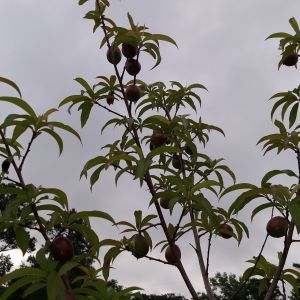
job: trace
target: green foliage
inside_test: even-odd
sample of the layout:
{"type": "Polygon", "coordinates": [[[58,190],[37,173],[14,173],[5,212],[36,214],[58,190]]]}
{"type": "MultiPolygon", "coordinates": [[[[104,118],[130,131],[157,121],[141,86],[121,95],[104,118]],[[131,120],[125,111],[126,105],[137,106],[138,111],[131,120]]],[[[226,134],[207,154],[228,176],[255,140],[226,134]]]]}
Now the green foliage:
{"type": "MultiPolygon", "coordinates": [[[[248,280],[243,289],[239,290],[243,282],[242,278],[238,277],[234,274],[222,273],[217,272],[214,277],[209,278],[211,284],[217,300],[226,300],[230,299],[235,300],[242,300],[246,299],[253,300],[264,300],[264,295],[259,292],[259,288],[260,282],[257,278],[252,278],[248,280]]],[[[282,299],[282,295],[277,287],[272,297],[273,300],[277,300],[282,299]]],[[[199,300],[207,300],[209,299],[206,294],[202,293],[199,296],[199,300]]]]}
{"type": "Polygon", "coordinates": [[[280,68],[282,64],[283,64],[285,60],[290,54],[295,52],[298,53],[300,48],[300,35],[299,26],[295,18],[294,17],[289,19],[289,22],[295,34],[293,35],[283,32],[279,32],[272,34],[266,38],[269,39],[274,38],[278,38],[280,39],[279,44],[279,48],[282,52],[282,57],[280,61],[279,60],[278,68],[280,68]]]}
{"type": "MultiPolygon", "coordinates": [[[[277,267],[277,266],[267,261],[265,257],[262,255],[257,258],[255,257],[247,261],[248,262],[253,264],[254,266],[250,267],[246,269],[241,280],[245,280],[250,277],[260,277],[259,284],[259,289],[258,291],[260,295],[266,291],[270,284],[273,277],[274,277],[277,267]]],[[[294,290],[297,290],[297,279],[299,278],[300,274],[297,270],[289,268],[283,269],[280,278],[281,281],[290,284],[294,290]]],[[[278,253],[279,260],[282,254],[283,253],[278,253]]]]}
{"type": "MultiPolygon", "coordinates": [[[[118,139],[102,146],[99,154],[86,162],[79,177],[90,177],[91,189],[99,180],[102,173],[112,167],[115,172],[115,184],[124,175],[139,181],[141,187],[145,186],[150,190],[149,205],[155,206],[156,214],[145,214],[139,209],[134,210],[134,223],[124,220],[117,222],[106,212],[93,210],[77,212],[69,209],[67,196],[61,189],[44,187],[26,183],[23,177],[23,166],[34,142],[42,134],[47,134],[56,141],[61,155],[64,147],[63,140],[57,130],[68,132],[81,141],[80,134],[67,124],[49,119],[57,109],[53,108],[40,115],[22,98],[19,87],[9,79],[0,76],[0,82],[12,88],[21,97],[1,96],[0,101],[12,104],[21,110],[23,114],[9,114],[0,125],[0,154],[8,166],[3,168],[0,179],[0,196],[13,197],[13,201],[7,202],[0,215],[0,234],[13,234],[14,246],[20,248],[25,256],[32,248],[31,228],[38,231],[46,242],[33,258],[35,265],[14,270],[0,279],[0,285],[7,285],[0,297],[4,300],[22,290],[22,296],[27,297],[42,289],[49,300],[66,299],[66,292],[73,293],[77,299],[130,299],[139,296],[137,287],[114,289],[108,282],[110,270],[117,257],[126,250],[135,255],[134,241],[137,236],[147,243],[147,250],[153,246],[161,246],[161,250],[174,243],[188,233],[193,231],[196,252],[204,280],[208,281],[209,252],[212,238],[233,238],[240,244],[244,236],[250,237],[246,224],[234,217],[255,199],[263,200],[252,211],[251,219],[266,208],[283,216],[289,223],[288,233],[285,238],[283,254],[279,254],[279,265],[283,266],[290,246],[294,225],[300,233],[300,192],[299,175],[289,169],[268,171],[262,178],[261,186],[245,183],[236,183],[235,173],[223,162],[224,158],[210,158],[204,149],[214,132],[225,134],[222,129],[214,125],[205,123],[199,113],[202,103],[201,92],[207,88],[199,83],[186,85],[171,80],[169,86],[159,81],[148,84],[136,78],[136,74],[126,74],[119,47],[125,45],[133,47],[136,60],[139,64],[144,54],[149,55],[155,60],[154,68],[161,63],[160,42],[166,42],[178,46],[170,36],[159,33],[152,34],[145,25],[140,26],[128,12],[128,28],[121,27],[108,17],[109,0],[95,0],[95,9],[86,12],[85,18],[94,21],[93,31],[102,30],[100,48],[106,47],[108,60],[116,73],[109,76],[99,75],[93,85],[80,77],[75,78],[81,89],[78,93],[67,97],[61,101],[59,108],[68,105],[69,114],[75,106],[80,113],[80,123],[83,128],[97,108],[104,109],[115,116],[103,125],[101,133],[111,125],[118,127],[120,135],[118,139]],[[67,234],[82,238],[86,247],[85,253],[75,253],[75,257],[64,263],[54,259],[55,255],[50,250],[52,241],[59,227],[58,235],[67,234]],[[126,227],[121,233],[125,235],[120,239],[101,239],[91,226],[90,219],[95,217],[106,220],[117,226],[126,227]],[[240,193],[229,205],[228,210],[215,204],[219,199],[233,192],[240,193]],[[285,175],[297,180],[290,186],[271,183],[277,175],[285,175]],[[210,236],[206,267],[201,252],[202,244],[198,241],[205,235],[210,236]],[[164,233],[162,240],[153,241],[152,229],[161,229],[164,233]],[[164,197],[170,197],[168,206],[163,213],[159,200],[164,197]],[[125,113],[121,113],[111,106],[116,100],[125,107],[125,113]],[[98,259],[101,247],[110,247],[104,254],[103,262],[98,259]],[[153,143],[153,135],[163,134],[163,142],[153,143]],[[138,96],[131,97],[128,92],[129,88],[134,88],[138,96]],[[10,177],[9,166],[15,171],[16,177],[10,177]],[[112,58],[113,50],[118,50],[118,59],[112,58]],[[224,224],[229,227],[224,237],[224,224]],[[125,82],[125,75],[134,76],[125,82]],[[234,183],[228,187],[228,180],[234,183]],[[91,263],[100,263],[97,267],[91,263]]],[[[296,124],[298,114],[300,86],[291,91],[277,93],[270,98],[276,101],[271,111],[271,120],[279,109],[281,120],[275,119],[276,132],[263,137],[257,142],[263,144],[264,154],[276,149],[278,154],[286,150],[292,150],[297,156],[297,164],[300,165],[299,136],[300,125],[296,124]],[[288,113],[288,126],[284,123],[288,113]]],[[[300,273],[293,269],[281,269],[266,260],[262,254],[248,261],[254,265],[245,271],[242,281],[255,276],[261,279],[249,279],[257,299],[268,289],[272,280],[289,283],[295,290],[300,273]]],[[[280,32],[273,34],[267,38],[280,38],[281,59],[279,65],[297,65],[286,61],[292,53],[297,57],[300,46],[300,29],[294,17],[288,21],[296,35],[280,32]]],[[[217,299],[229,299],[233,292],[224,289],[222,284],[238,287],[236,277],[218,274],[211,281],[217,299]]],[[[9,260],[3,260],[5,264],[2,272],[6,273],[11,267],[9,260]]],[[[244,290],[243,299],[253,295],[244,290]]],[[[182,274],[186,274],[181,263],[178,268],[182,274]]],[[[87,4],[88,0],[79,0],[79,5],[87,4]]],[[[165,263],[161,259],[147,257],[165,263]]],[[[192,290],[193,298],[197,297],[192,290]]]]}

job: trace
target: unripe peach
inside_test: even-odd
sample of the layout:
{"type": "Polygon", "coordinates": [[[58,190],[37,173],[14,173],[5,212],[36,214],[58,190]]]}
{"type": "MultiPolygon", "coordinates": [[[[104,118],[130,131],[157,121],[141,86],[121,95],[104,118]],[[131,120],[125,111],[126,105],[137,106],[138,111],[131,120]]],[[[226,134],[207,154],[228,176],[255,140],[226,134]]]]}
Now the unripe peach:
{"type": "Polygon", "coordinates": [[[137,85],[133,84],[127,87],[125,91],[125,95],[127,99],[128,100],[134,102],[135,102],[141,98],[142,94],[141,90],[140,89],[137,85]]]}
{"type": "Polygon", "coordinates": [[[128,73],[133,76],[135,76],[140,72],[141,68],[141,64],[135,59],[130,58],[132,59],[127,59],[126,63],[125,64],[125,68],[128,73]]]}
{"type": "Polygon", "coordinates": [[[275,216],[269,220],[267,224],[266,229],[269,235],[275,238],[279,238],[285,236],[287,232],[288,228],[289,225],[288,220],[283,217],[279,216],[275,216]]]}
{"type": "Polygon", "coordinates": [[[122,46],[122,54],[127,58],[132,58],[137,55],[138,48],[129,44],[123,43],[122,46]]]}
{"type": "Polygon", "coordinates": [[[153,133],[150,139],[152,145],[156,147],[159,147],[166,143],[167,139],[167,135],[164,133],[157,132],[153,132],[153,133]]]}
{"type": "Polygon", "coordinates": [[[59,236],[53,240],[50,246],[50,252],[52,256],[54,259],[64,263],[64,262],[68,261],[72,259],[74,255],[74,248],[72,242],[67,238],[63,236],[59,236]]]}
{"type": "Polygon", "coordinates": [[[121,52],[119,48],[113,45],[112,45],[110,49],[107,50],[107,55],[106,53],[107,59],[111,64],[118,64],[121,60],[121,56],[122,58],[121,52]]]}
{"type": "Polygon", "coordinates": [[[147,254],[149,250],[149,245],[145,237],[141,235],[135,235],[133,238],[133,255],[137,258],[141,258],[147,255],[147,254]]]}
{"type": "Polygon", "coordinates": [[[228,224],[227,223],[223,223],[221,224],[220,224],[218,229],[219,231],[218,235],[219,234],[222,237],[226,239],[228,239],[232,237],[233,236],[229,233],[232,232],[233,232],[233,228],[228,224]]]}
{"type": "Polygon", "coordinates": [[[161,198],[160,199],[160,206],[165,209],[169,209],[169,205],[170,205],[171,198],[167,197],[163,197],[161,198]]]}
{"type": "Polygon", "coordinates": [[[293,66],[297,64],[298,60],[298,54],[297,52],[293,52],[291,53],[284,59],[282,63],[284,64],[282,65],[289,66],[293,66]]]}
{"type": "Polygon", "coordinates": [[[167,247],[165,253],[165,258],[169,263],[174,264],[178,263],[180,261],[181,257],[181,253],[180,249],[176,244],[172,244],[167,247]]]}

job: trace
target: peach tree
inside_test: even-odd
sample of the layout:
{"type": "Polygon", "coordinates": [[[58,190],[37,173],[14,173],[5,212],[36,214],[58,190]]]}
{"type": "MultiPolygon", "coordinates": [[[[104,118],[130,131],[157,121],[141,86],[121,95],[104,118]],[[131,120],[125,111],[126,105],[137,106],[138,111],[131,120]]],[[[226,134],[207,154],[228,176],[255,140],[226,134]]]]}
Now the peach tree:
{"type": "MultiPolygon", "coordinates": [[[[284,267],[288,253],[300,228],[300,178],[299,125],[297,120],[300,86],[290,91],[277,93],[269,100],[275,102],[270,114],[277,131],[261,138],[258,143],[263,145],[265,153],[276,149],[278,154],[284,151],[292,151],[296,158],[296,170],[272,170],[263,175],[260,186],[248,183],[236,183],[235,175],[222,158],[212,158],[204,151],[213,131],[224,135],[222,129],[203,120],[201,114],[202,95],[207,87],[198,83],[184,85],[177,81],[145,83],[142,79],[144,57],[149,56],[154,59],[154,68],[161,63],[160,43],[165,42],[178,46],[172,38],[163,34],[152,33],[146,25],[140,26],[128,12],[128,27],[122,27],[109,17],[109,0],[80,0],[78,5],[95,5],[84,17],[94,23],[93,31],[102,32],[100,47],[106,49],[106,59],[112,69],[112,74],[99,74],[93,84],[80,77],[74,79],[80,86],[78,93],[62,100],[58,108],[68,106],[69,113],[75,106],[80,113],[81,128],[85,126],[92,110],[103,109],[112,117],[102,126],[102,131],[112,126],[118,130],[119,138],[102,147],[99,155],[90,159],[83,167],[80,177],[89,177],[91,189],[101,178],[101,174],[111,168],[115,171],[115,184],[122,176],[129,180],[137,180],[141,187],[146,187],[149,191],[148,206],[154,208],[155,213],[149,214],[138,207],[134,213],[134,223],[127,220],[116,220],[108,213],[96,210],[76,212],[69,210],[67,195],[57,188],[37,186],[27,182],[23,175],[26,160],[34,143],[42,135],[47,135],[57,143],[59,152],[63,152],[63,141],[59,131],[66,131],[81,141],[80,135],[68,125],[51,118],[58,109],[53,108],[39,115],[22,97],[19,87],[9,79],[1,77],[0,81],[14,89],[18,96],[1,96],[0,100],[18,106],[22,114],[8,114],[0,126],[0,153],[3,158],[0,191],[1,195],[14,195],[15,201],[11,201],[0,217],[0,231],[13,228],[19,248],[26,254],[31,236],[37,231],[44,240],[44,246],[36,253],[37,267],[19,268],[0,279],[0,285],[10,284],[1,295],[1,299],[6,299],[18,289],[25,288],[23,296],[27,296],[42,288],[47,288],[48,299],[127,299],[138,297],[137,286],[115,292],[107,283],[114,259],[128,251],[138,259],[147,259],[174,266],[179,272],[193,299],[198,299],[198,295],[181,260],[181,251],[178,241],[186,236],[190,237],[208,298],[216,299],[209,281],[210,250],[216,238],[237,240],[238,245],[249,231],[245,223],[236,217],[252,200],[261,199],[260,203],[253,209],[251,219],[264,210],[270,210],[270,219],[267,224],[265,241],[259,253],[248,261],[251,265],[243,274],[244,284],[252,277],[260,278],[260,291],[265,300],[272,299],[272,294],[281,281],[283,294],[287,283],[296,288],[299,271],[284,267]],[[101,239],[89,224],[92,217],[107,220],[122,230],[122,239],[101,239]],[[63,235],[66,230],[77,231],[85,237],[91,245],[90,252],[74,256],[72,242],[63,235]],[[275,264],[268,261],[262,254],[268,237],[281,238],[283,247],[275,264]],[[271,183],[276,175],[287,175],[296,181],[290,186],[271,183]],[[219,205],[218,199],[233,192],[235,198],[227,209],[219,205]],[[82,275],[75,278],[78,287],[73,288],[67,273],[76,268],[82,270],[82,275]],[[49,233],[59,223],[63,228],[56,238],[50,240],[49,233]],[[150,251],[157,246],[164,254],[165,259],[153,256],[150,251]],[[79,263],[84,257],[94,261],[94,267],[88,267],[79,263]],[[160,230],[164,235],[164,240],[155,240],[153,229],[160,230]],[[99,259],[99,249],[106,248],[104,258],[99,259]],[[125,113],[121,113],[116,107],[117,103],[123,105],[125,113]],[[279,118],[274,117],[280,109],[279,118]],[[85,220],[81,225],[76,220],[85,220]],[[24,135],[30,138],[24,142],[24,135]],[[174,215],[179,217],[174,223],[174,215]],[[289,120],[285,125],[286,114],[289,120]]],[[[273,34],[268,38],[279,38],[282,57],[278,65],[297,66],[300,41],[300,31],[295,18],[289,20],[295,34],[281,32],[273,34]]],[[[243,288],[243,283],[236,292],[243,288]]]]}

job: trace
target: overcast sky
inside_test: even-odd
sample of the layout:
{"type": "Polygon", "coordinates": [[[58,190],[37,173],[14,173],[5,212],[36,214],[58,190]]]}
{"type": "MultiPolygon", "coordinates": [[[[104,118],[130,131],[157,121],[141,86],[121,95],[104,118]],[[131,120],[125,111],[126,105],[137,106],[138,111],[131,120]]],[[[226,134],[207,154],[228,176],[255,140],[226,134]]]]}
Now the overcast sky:
{"type": "MultiPolygon", "coordinates": [[[[122,0],[113,2],[108,15],[122,26],[127,26],[126,13],[130,12],[136,21],[149,27],[151,32],[169,35],[175,39],[180,49],[162,44],[161,50],[163,61],[159,67],[151,71],[152,60],[142,55],[142,71],[138,77],[147,82],[177,80],[184,84],[203,83],[210,92],[200,92],[203,101],[202,116],[203,120],[225,129],[226,138],[214,134],[206,152],[213,158],[225,157],[227,163],[235,172],[239,182],[259,183],[264,173],[272,169],[295,168],[295,157],[290,154],[262,156],[261,148],[255,144],[260,137],[274,131],[270,118],[271,104],[266,101],[276,92],[290,90],[298,85],[299,72],[293,68],[276,69],[280,56],[277,40],[264,40],[269,34],[280,31],[291,31],[287,20],[293,16],[300,21],[299,3],[289,0],[213,1],[197,0],[181,1],[162,0],[122,0]]],[[[81,87],[72,80],[77,77],[83,77],[93,85],[95,76],[112,74],[113,68],[105,59],[105,50],[99,50],[99,42],[102,37],[101,32],[92,33],[92,22],[82,18],[88,7],[77,5],[77,1],[63,0],[0,0],[0,33],[1,37],[0,58],[0,75],[14,80],[20,87],[24,98],[40,113],[57,106],[62,99],[70,95],[79,93],[81,87]]],[[[100,128],[110,116],[100,110],[94,110],[86,127],[80,130],[79,115],[75,112],[69,117],[64,107],[55,117],[78,130],[83,140],[83,148],[73,137],[65,135],[65,151],[59,158],[57,147],[53,141],[43,136],[36,142],[24,169],[26,183],[61,188],[69,195],[70,206],[79,210],[96,209],[110,212],[117,220],[132,219],[133,210],[142,209],[147,212],[149,193],[128,177],[121,179],[117,189],[114,184],[114,174],[111,170],[104,174],[91,193],[87,179],[79,180],[80,171],[87,160],[99,154],[100,147],[118,136],[118,132],[106,131],[101,137],[100,128]]],[[[122,254],[116,262],[112,277],[118,280],[120,284],[141,286],[149,293],[180,293],[189,297],[188,291],[175,268],[144,260],[137,261],[131,254],[122,254]]],[[[249,218],[249,211],[239,214],[250,227],[251,239],[245,239],[239,248],[234,240],[215,239],[212,251],[210,274],[224,271],[239,274],[248,266],[245,261],[258,253],[264,237],[268,214],[260,214],[251,225],[249,218]]],[[[180,243],[183,256],[182,260],[197,289],[202,288],[202,281],[193,251],[186,240],[180,243]]],[[[117,230],[104,222],[93,222],[100,238],[119,237],[117,230]]],[[[277,252],[282,248],[282,239],[268,241],[264,255],[277,264],[277,252]]],[[[299,246],[293,244],[288,263],[299,262],[299,246]]],[[[14,107],[1,104],[0,118],[14,111],[14,107]]],[[[7,95],[11,91],[0,85],[0,94],[7,95]]],[[[228,208],[230,197],[219,204],[228,208]]],[[[20,255],[14,252],[15,263],[20,261],[20,255]]],[[[153,251],[154,256],[163,257],[158,251],[153,251]]],[[[115,108],[122,112],[121,104],[116,104],[115,108]]],[[[162,236],[155,233],[157,238],[162,236]]]]}

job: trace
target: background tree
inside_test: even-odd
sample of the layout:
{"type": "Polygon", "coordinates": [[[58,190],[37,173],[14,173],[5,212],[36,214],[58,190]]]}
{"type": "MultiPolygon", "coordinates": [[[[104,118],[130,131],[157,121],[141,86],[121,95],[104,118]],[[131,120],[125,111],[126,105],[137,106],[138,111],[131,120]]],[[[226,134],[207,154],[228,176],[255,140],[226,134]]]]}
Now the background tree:
{"type": "MultiPolygon", "coordinates": [[[[91,246],[87,239],[83,235],[78,232],[64,228],[61,224],[56,224],[52,230],[46,234],[53,240],[58,236],[61,236],[62,234],[70,240],[71,240],[74,248],[74,255],[77,256],[79,262],[83,266],[90,268],[92,267],[92,260],[90,257],[91,246]]],[[[13,231],[8,231],[2,241],[4,249],[13,249],[17,248],[16,242],[16,238],[13,231]]],[[[78,282],[73,283],[72,281],[77,277],[86,274],[79,268],[72,268],[68,273],[68,277],[70,278],[70,282],[72,289],[77,288],[78,286],[78,282]]],[[[47,299],[47,292],[46,288],[39,290],[23,299],[28,300],[47,299]]],[[[31,267],[39,267],[34,255],[30,255],[25,262],[21,264],[20,268],[31,267]]],[[[18,290],[12,295],[7,299],[12,300],[16,300],[21,299],[24,292],[25,288],[18,290]]],[[[1,263],[5,263],[7,262],[7,266],[11,268],[13,265],[11,261],[8,255],[3,257],[1,263]]],[[[36,244],[36,240],[32,238],[32,251],[34,251],[36,244]]],[[[84,220],[79,219],[75,223],[79,225],[84,225],[84,220]]],[[[71,209],[69,214],[74,214],[77,212],[73,209],[71,209]]],[[[5,199],[9,199],[9,201],[14,201],[14,198],[4,197],[5,199]]],[[[15,282],[12,281],[8,284],[7,288],[15,282]]],[[[8,273],[10,269],[6,268],[8,273]]],[[[3,265],[3,269],[6,266],[6,265],[3,265]]]]}
{"type": "MultiPolygon", "coordinates": [[[[293,288],[290,299],[293,300],[299,300],[300,298],[299,294],[300,290],[299,292],[300,284],[300,278],[298,278],[297,281],[297,293],[293,288]]],[[[294,263],[293,266],[295,268],[298,270],[300,270],[300,264],[298,263],[294,263]]]]}
{"type": "MultiPolygon", "coordinates": [[[[246,300],[244,299],[253,300],[264,300],[264,294],[261,293],[259,286],[260,282],[258,279],[253,278],[249,279],[245,285],[243,282],[242,277],[238,277],[234,274],[220,273],[219,272],[215,274],[215,276],[210,278],[210,282],[212,286],[216,299],[221,300],[246,300]],[[239,288],[243,285],[242,289],[239,288]]],[[[277,287],[271,299],[277,300],[282,299],[282,294],[277,287]]],[[[200,300],[205,300],[209,299],[205,293],[202,293],[198,296],[200,300]]]]}
{"type": "MultiPolygon", "coordinates": [[[[4,276],[8,272],[10,271],[13,266],[13,263],[9,254],[4,254],[11,250],[18,249],[19,247],[16,238],[16,234],[12,226],[7,226],[6,224],[0,223],[0,228],[2,225],[2,230],[0,230],[0,277],[4,276]]],[[[8,194],[0,194],[0,211],[2,215],[8,206],[8,204],[13,205],[13,201],[15,200],[15,196],[8,194]]],[[[34,237],[30,239],[28,251],[30,253],[35,250],[36,239],[34,237]]],[[[23,207],[21,205],[16,217],[19,217],[23,207]]]]}

